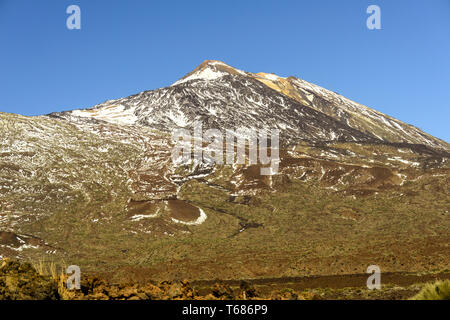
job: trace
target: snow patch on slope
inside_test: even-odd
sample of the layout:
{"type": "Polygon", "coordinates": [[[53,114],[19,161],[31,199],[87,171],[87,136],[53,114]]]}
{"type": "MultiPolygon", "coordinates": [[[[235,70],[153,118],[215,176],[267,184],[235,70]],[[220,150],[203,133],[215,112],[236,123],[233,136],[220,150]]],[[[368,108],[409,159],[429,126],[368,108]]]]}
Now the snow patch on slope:
{"type": "Polygon", "coordinates": [[[186,222],[173,218],[171,218],[173,222],[186,225],[200,225],[206,221],[207,217],[206,213],[201,209],[202,208],[196,207],[199,209],[200,215],[195,221],[186,222]]]}
{"type": "Polygon", "coordinates": [[[137,123],[138,119],[134,114],[134,108],[125,109],[125,107],[121,105],[110,105],[112,106],[107,106],[96,109],[78,110],[71,111],[73,116],[84,117],[88,117],[97,119],[105,121],[111,123],[125,125],[131,125],[137,123]]]}

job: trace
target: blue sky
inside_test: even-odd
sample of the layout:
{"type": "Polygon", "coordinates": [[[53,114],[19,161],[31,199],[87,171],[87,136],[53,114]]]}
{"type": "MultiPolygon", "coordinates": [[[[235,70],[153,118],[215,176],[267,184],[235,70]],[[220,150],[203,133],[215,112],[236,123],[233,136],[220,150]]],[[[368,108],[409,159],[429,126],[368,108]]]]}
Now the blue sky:
{"type": "Polygon", "coordinates": [[[0,0],[0,111],[31,115],[45,114],[49,112],[90,107],[103,101],[169,85],[207,59],[221,60],[235,67],[252,72],[267,72],[285,76],[293,75],[340,93],[349,98],[400,119],[444,140],[450,141],[449,125],[450,113],[450,0],[400,0],[390,1],[370,0],[260,1],[254,0],[201,1],[103,0],[0,0]],[[67,30],[66,25],[66,7],[75,3],[81,7],[82,30],[67,30]],[[367,8],[371,3],[381,7],[381,30],[368,30],[366,26],[367,8]]]}

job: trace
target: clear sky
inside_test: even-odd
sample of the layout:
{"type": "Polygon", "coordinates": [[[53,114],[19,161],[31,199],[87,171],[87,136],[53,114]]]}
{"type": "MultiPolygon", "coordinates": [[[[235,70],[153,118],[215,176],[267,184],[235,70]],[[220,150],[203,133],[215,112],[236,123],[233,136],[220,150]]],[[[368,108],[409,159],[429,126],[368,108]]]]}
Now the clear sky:
{"type": "Polygon", "coordinates": [[[252,72],[266,72],[286,76],[293,75],[319,85],[420,128],[424,131],[450,142],[450,0],[313,0],[272,1],[254,0],[182,0],[178,1],[128,0],[0,0],[0,111],[31,115],[36,115],[77,108],[87,108],[104,101],[170,85],[206,59],[221,60],[235,67],[252,72]],[[68,30],[66,26],[66,8],[73,3],[81,7],[81,30],[68,30]],[[373,3],[381,8],[381,30],[370,30],[366,27],[367,7],[373,3]]]}

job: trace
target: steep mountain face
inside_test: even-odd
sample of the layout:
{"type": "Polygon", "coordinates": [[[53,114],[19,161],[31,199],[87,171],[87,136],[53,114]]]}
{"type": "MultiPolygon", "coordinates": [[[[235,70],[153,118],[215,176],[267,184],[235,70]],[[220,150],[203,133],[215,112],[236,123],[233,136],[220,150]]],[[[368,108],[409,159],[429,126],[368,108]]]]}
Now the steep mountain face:
{"type": "Polygon", "coordinates": [[[448,218],[450,174],[449,144],[431,136],[414,127],[300,79],[279,77],[272,74],[244,72],[218,61],[206,61],[171,86],[103,103],[92,108],[31,117],[0,113],[0,256],[40,259],[63,259],[91,270],[121,270],[127,273],[140,272],[161,279],[184,277],[202,279],[213,278],[294,276],[319,273],[328,274],[364,272],[368,264],[383,263],[386,270],[426,271],[448,265],[449,257],[442,254],[449,239],[450,222],[448,218]],[[279,172],[272,176],[260,175],[260,165],[200,163],[182,165],[171,163],[171,131],[180,128],[191,129],[196,120],[203,122],[203,128],[232,129],[245,128],[281,130],[279,172]],[[405,247],[417,253],[414,258],[404,255],[405,247]]]}
{"type": "Polygon", "coordinates": [[[448,149],[450,144],[423,132],[415,127],[404,123],[398,120],[372,109],[350,100],[336,93],[295,77],[283,78],[273,75],[259,73],[251,76],[272,88],[294,99],[307,106],[324,113],[353,128],[372,136],[387,142],[400,142],[416,144],[423,144],[439,148],[448,149]]]}

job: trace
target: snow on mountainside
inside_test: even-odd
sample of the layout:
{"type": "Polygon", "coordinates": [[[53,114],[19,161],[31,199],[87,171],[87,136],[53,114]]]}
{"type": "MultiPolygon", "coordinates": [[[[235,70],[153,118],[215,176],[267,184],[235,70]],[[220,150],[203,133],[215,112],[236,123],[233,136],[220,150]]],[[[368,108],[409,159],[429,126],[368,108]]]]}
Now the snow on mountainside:
{"type": "Polygon", "coordinates": [[[195,120],[203,121],[205,127],[224,129],[243,127],[260,128],[279,128],[285,140],[280,142],[287,144],[297,140],[326,141],[340,140],[347,141],[377,141],[423,144],[433,147],[448,149],[448,143],[431,136],[414,127],[350,100],[340,95],[295,77],[283,78],[272,74],[260,73],[256,74],[239,70],[219,61],[208,60],[169,87],[140,93],[129,97],[105,102],[90,109],[56,113],[51,115],[68,119],[79,117],[95,119],[120,124],[149,126],[166,132],[178,127],[191,127],[195,120]]]}

